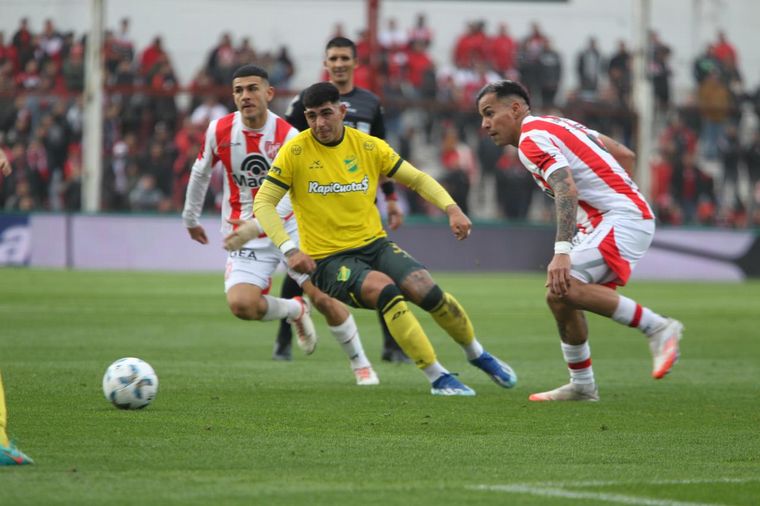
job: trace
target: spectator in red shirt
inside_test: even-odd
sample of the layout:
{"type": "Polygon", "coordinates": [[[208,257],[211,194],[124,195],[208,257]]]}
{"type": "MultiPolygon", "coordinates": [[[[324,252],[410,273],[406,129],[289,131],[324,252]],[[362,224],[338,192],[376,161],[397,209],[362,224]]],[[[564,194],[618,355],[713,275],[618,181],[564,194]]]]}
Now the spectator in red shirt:
{"type": "Polygon", "coordinates": [[[140,68],[143,75],[148,75],[161,57],[166,55],[162,46],[162,40],[160,36],[156,36],[150,46],[147,47],[143,52],[141,56],[140,68]]]}
{"type": "Polygon", "coordinates": [[[490,50],[488,54],[488,59],[493,69],[501,74],[505,76],[514,71],[516,60],[517,45],[513,38],[508,34],[508,28],[506,23],[499,23],[497,35],[491,38],[488,45],[490,50]]]}
{"type": "MultiPolygon", "coordinates": [[[[356,42],[356,49],[357,59],[361,61],[369,61],[370,55],[370,45],[368,36],[368,32],[365,28],[359,31],[358,39],[356,42]]],[[[329,80],[329,78],[326,78],[322,80],[329,80]]]]}
{"type": "Polygon", "coordinates": [[[737,54],[733,45],[729,43],[723,31],[718,31],[718,40],[713,47],[713,54],[722,64],[727,65],[733,64],[736,67],[737,61],[737,54]]]}
{"type": "Polygon", "coordinates": [[[425,43],[420,40],[416,40],[411,43],[407,53],[407,59],[406,63],[408,68],[407,78],[414,88],[418,89],[422,86],[425,73],[432,65],[432,61],[425,51],[425,43]]]}
{"type": "Polygon", "coordinates": [[[663,154],[671,164],[680,159],[684,153],[695,154],[697,147],[697,138],[696,133],[685,124],[680,114],[673,114],[665,128],[660,135],[659,141],[663,154]]]}
{"type": "Polygon", "coordinates": [[[0,66],[4,65],[7,61],[12,63],[14,73],[18,71],[18,57],[16,48],[11,44],[6,45],[4,36],[4,32],[0,32],[0,66]]]}
{"type": "Polygon", "coordinates": [[[468,24],[468,31],[457,39],[454,51],[454,61],[457,67],[464,68],[471,68],[474,61],[481,61],[486,60],[486,48],[488,45],[488,39],[484,31],[484,22],[480,21],[475,21],[468,24]]]}

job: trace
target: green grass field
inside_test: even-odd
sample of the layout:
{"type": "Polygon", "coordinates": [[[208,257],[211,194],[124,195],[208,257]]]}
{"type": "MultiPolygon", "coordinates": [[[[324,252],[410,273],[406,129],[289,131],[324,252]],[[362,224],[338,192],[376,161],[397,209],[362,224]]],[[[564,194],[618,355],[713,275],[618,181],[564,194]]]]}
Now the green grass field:
{"type": "Polygon", "coordinates": [[[316,318],[322,338],[316,354],[284,363],[270,360],[275,324],[238,322],[227,311],[220,274],[109,273],[0,269],[0,359],[9,410],[9,431],[37,465],[0,470],[0,505],[211,505],[482,505],[642,504],[655,506],[760,505],[760,283],[722,284],[635,282],[623,293],[686,323],[681,362],[664,381],[651,380],[647,341],[637,332],[593,315],[589,317],[594,364],[602,403],[533,404],[527,395],[567,382],[554,325],[543,301],[542,276],[436,274],[439,284],[456,295],[470,313],[481,341],[489,350],[510,362],[521,378],[515,390],[502,390],[466,362],[460,350],[426,315],[420,316],[443,363],[479,393],[475,398],[436,398],[430,395],[425,377],[412,366],[380,363],[380,333],[373,312],[355,311],[365,346],[381,378],[380,387],[355,387],[348,365],[320,318],[316,318]],[[153,364],[161,381],[157,399],[145,411],[117,411],[102,397],[100,380],[108,364],[121,356],[137,356],[153,364]]]}

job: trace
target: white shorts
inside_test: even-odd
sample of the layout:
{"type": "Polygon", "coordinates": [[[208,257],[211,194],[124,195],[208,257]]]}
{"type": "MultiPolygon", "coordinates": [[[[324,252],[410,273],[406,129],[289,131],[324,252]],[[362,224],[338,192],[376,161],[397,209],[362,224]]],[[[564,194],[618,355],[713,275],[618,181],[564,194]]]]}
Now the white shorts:
{"type": "Polygon", "coordinates": [[[647,251],[653,239],[655,228],[654,220],[631,219],[626,217],[613,216],[604,218],[590,234],[577,234],[573,241],[573,247],[570,254],[572,263],[571,275],[582,282],[610,286],[625,286],[634,267],[647,251]]]}
{"type": "MultiPolygon", "coordinates": [[[[260,246],[261,240],[255,239],[236,251],[230,252],[227,259],[224,279],[225,293],[227,293],[232,286],[243,283],[258,286],[266,294],[271,286],[271,278],[281,261],[286,264],[283,253],[271,241],[267,241],[265,246],[260,246]],[[257,243],[256,247],[250,247],[255,240],[257,243]]],[[[290,219],[284,223],[285,229],[295,244],[299,245],[299,238],[296,220],[290,219]]],[[[296,281],[300,287],[309,277],[307,274],[302,274],[288,269],[288,275],[296,281]]]]}

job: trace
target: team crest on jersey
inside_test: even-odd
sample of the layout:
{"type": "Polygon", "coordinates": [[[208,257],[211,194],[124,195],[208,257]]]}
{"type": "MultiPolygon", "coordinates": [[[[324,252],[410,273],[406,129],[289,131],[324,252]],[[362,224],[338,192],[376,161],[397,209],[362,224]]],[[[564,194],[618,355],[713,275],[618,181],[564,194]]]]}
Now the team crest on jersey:
{"type": "Polygon", "coordinates": [[[370,141],[366,141],[363,146],[366,151],[372,151],[375,147],[375,143],[370,141]]]}
{"type": "Polygon", "coordinates": [[[282,142],[274,142],[266,141],[264,145],[264,150],[270,159],[274,159],[276,157],[279,150],[282,145],[282,142]]]}
{"type": "Polygon", "coordinates": [[[302,148],[301,146],[296,144],[291,147],[291,153],[294,155],[300,155],[302,152],[302,148]]]}
{"type": "Polygon", "coordinates": [[[348,172],[352,173],[356,172],[359,168],[357,160],[355,155],[351,155],[348,159],[344,159],[344,163],[348,172]]]}

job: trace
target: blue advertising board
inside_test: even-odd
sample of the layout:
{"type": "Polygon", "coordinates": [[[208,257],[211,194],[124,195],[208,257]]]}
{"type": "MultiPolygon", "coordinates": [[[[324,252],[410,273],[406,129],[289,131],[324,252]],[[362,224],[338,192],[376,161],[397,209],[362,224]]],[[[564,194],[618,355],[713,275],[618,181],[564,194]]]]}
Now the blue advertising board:
{"type": "Polygon", "coordinates": [[[29,215],[23,214],[14,214],[8,215],[0,214],[0,266],[25,266],[29,265],[31,257],[31,230],[29,222],[29,215]]]}

